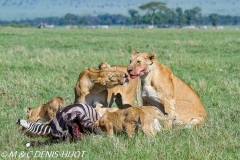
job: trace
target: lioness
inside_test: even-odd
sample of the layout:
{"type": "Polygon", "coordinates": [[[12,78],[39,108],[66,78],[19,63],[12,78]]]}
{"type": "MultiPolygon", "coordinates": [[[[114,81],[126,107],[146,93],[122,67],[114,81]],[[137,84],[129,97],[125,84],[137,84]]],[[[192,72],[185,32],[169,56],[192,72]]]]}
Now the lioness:
{"type": "Polygon", "coordinates": [[[28,107],[26,108],[25,109],[26,114],[27,112],[28,117],[27,121],[30,122],[35,122],[39,120],[41,120],[43,122],[48,124],[53,118],[56,114],[57,113],[66,106],[65,100],[60,97],[55,97],[50,101],[45,104],[43,104],[37,107],[32,109],[28,107]]]}
{"type": "Polygon", "coordinates": [[[100,69],[90,68],[85,70],[80,73],[79,77],[75,86],[75,103],[86,103],[91,106],[95,107],[100,104],[105,107],[111,107],[115,98],[117,104],[119,108],[126,108],[132,105],[134,101],[134,96],[136,89],[138,80],[133,80],[129,81],[128,76],[125,72],[127,72],[126,67],[121,66],[117,66],[111,67],[105,62],[101,62],[98,68],[100,69]]]}
{"type": "Polygon", "coordinates": [[[142,130],[146,135],[153,136],[158,132],[161,130],[161,125],[159,124],[159,120],[167,120],[167,117],[164,116],[159,109],[153,106],[144,106],[142,107],[130,107],[125,109],[111,108],[101,108],[97,109],[98,113],[102,114],[102,118],[99,120],[94,122],[95,125],[100,127],[103,131],[105,131],[112,136],[113,136],[114,133],[126,132],[129,137],[132,137],[136,131],[142,130]]]}
{"type": "Polygon", "coordinates": [[[204,121],[204,119],[206,116],[206,112],[204,107],[200,99],[196,93],[186,84],[172,73],[170,69],[162,64],[156,60],[156,55],[151,53],[147,53],[133,52],[131,58],[130,63],[127,69],[130,76],[133,79],[139,76],[141,80],[143,105],[152,105],[158,107],[163,113],[167,114],[170,118],[175,117],[174,121],[170,120],[165,122],[165,127],[167,128],[172,127],[172,124],[186,124],[186,127],[199,124],[204,121]]]}
{"type": "MultiPolygon", "coordinates": [[[[119,85],[112,88],[108,88],[107,90],[108,94],[107,99],[108,107],[111,107],[114,102],[115,102],[119,109],[120,108],[127,108],[131,106],[134,106],[134,98],[136,94],[137,105],[140,106],[141,106],[142,101],[141,103],[140,87],[140,83],[138,79],[138,78],[134,79],[129,79],[129,83],[126,85],[119,85]]],[[[114,66],[112,67],[117,67],[117,69],[123,72],[127,72],[127,66],[121,66],[117,65],[119,66],[114,66]]],[[[105,105],[104,107],[106,107],[105,105]]]]}

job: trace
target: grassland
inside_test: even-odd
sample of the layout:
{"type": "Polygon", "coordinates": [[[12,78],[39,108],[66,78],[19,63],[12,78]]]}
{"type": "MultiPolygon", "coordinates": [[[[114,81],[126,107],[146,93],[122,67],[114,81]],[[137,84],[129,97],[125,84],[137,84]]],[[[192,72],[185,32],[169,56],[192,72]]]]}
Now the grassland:
{"type": "MultiPolygon", "coordinates": [[[[32,28],[21,29],[0,27],[0,135],[0,147],[1,159],[28,159],[27,155],[20,157],[20,152],[29,153],[29,159],[45,159],[46,156],[34,155],[40,151],[86,151],[82,159],[101,160],[120,159],[137,159],[148,160],[171,159],[240,159],[240,58],[240,30],[192,30],[162,29],[147,30],[139,29],[125,29],[93,30],[89,29],[67,30],[63,29],[43,30],[32,28]],[[74,101],[74,93],[73,88],[81,71],[89,67],[97,67],[100,61],[105,61],[112,65],[118,64],[128,65],[131,52],[135,50],[156,53],[159,61],[166,65],[179,77],[192,87],[198,93],[206,108],[209,117],[204,125],[196,129],[183,129],[177,128],[159,133],[156,137],[152,138],[140,134],[131,139],[122,135],[111,138],[107,136],[96,137],[91,136],[78,143],[65,143],[37,148],[25,148],[24,144],[29,141],[39,139],[25,136],[20,133],[15,123],[18,118],[26,118],[24,107],[35,107],[48,101],[55,96],[62,96],[69,105],[74,101]],[[9,157],[10,152],[17,152],[17,156],[9,157]],[[8,155],[4,157],[3,153],[8,155]]],[[[68,159],[67,156],[52,157],[50,159],[68,159]]]]}

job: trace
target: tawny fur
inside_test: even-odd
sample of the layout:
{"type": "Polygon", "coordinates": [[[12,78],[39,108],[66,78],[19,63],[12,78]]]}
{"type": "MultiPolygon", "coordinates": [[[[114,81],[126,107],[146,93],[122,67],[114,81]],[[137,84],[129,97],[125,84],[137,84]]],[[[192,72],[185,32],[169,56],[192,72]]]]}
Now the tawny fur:
{"type": "Polygon", "coordinates": [[[95,125],[99,126],[102,130],[106,132],[110,135],[113,136],[114,133],[117,133],[126,132],[129,137],[131,137],[135,134],[136,130],[138,132],[141,130],[145,134],[149,136],[153,136],[158,132],[160,131],[161,127],[160,123],[159,125],[159,120],[168,120],[166,116],[163,115],[159,109],[153,106],[144,106],[142,107],[130,107],[126,109],[110,108],[100,108],[96,111],[99,113],[100,111],[102,115],[103,115],[101,119],[95,122],[94,121],[95,125]]]}
{"type": "Polygon", "coordinates": [[[126,67],[121,66],[117,66],[111,67],[105,62],[101,62],[99,65],[99,69],[91,68],[85,70],[80,73],[79,77],[75,86],[75,103],[86,103],[94,107],[98,106],[111,107],[115,98],[115,101],[119,108],[126,108],[133,105],[134,101],[134,96],[136,91],[138,80],[131,80],[129,81],[127,73],[126,67]]]}
{"type": "Polygon", "coordinates": [[[133,52],[131,58],[130,63],[128,67],[128,72],[131,78],[140,77],[141,80],[143,105],[150,105],[155,106],[161,110],[162,112],[166,114],[171,118],[175,117],[174,121],[170,120],[165,122],[165,127],[168,128],[172,127],[172,124],[182,125],[184,124],[188,127],[199,124],[203,122],[206,116],[206,112],[204,107],[198,95],[185,83],[173,74],[171,70],[167,67],[162,64],[156,59],[156,55],[151,53],[147,53],[133,52]]]}
{"type": "MultiPolygon", "coordinates": [[[[136,79],[131,79],[129,78],[129,83],[126,85],[119,85],[112,88],[107,89],[108,94],[107,101],[109,105],[108,107],[111,107],[114,101],[118,107],[121,108],[127,108],[133,106],[134,106],[134,97],[136,97],[138,107],[139,106],[141,106],[141,99],[140,86],[140,82],[137,77],[136,79]]],[[[116,67],[121,71],[127,73],[127,66],[113,66],[116,67]]],[[[127,76],[129,77],[129,75],[127,76]]]]}
{"type": "Polygon", "coordinates": [[[101,108],[99,107],[95,109],[100,116],[103,117],[103,115],[107,112],[114,112],[118,110],[119,110],[119,108],[113,107],[114,108],[109,108],[103,107],[101,108]]]}
{"type": "Polygon", "coordinates": [[[43,104],[35,108],[25,108],[26,114],[27,112],[28,117],[27,121],[30,122],[35,122],[39,120],[40,120],[45,123],[48,124],[59,111],[63,109],[66,105],[65,100],[60,97],[55,97],[50,101],[45,104],[43,104]]]}

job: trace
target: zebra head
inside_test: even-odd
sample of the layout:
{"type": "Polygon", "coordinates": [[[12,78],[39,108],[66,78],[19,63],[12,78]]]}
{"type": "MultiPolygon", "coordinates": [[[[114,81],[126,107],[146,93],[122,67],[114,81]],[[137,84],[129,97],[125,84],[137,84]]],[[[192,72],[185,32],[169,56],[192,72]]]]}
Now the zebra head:
{"type": "Polygon", "coordinates": [[[29,125],[26,120],[22,119],[17,119],[19,120],[15,123],[25,128],[28,128],[29,126],[29,125]]]}

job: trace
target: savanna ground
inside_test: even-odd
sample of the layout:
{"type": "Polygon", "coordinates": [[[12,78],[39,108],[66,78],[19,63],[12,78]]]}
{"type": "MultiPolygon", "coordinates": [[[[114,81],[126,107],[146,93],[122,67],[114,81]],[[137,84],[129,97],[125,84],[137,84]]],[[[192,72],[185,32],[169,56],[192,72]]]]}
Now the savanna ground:
{"type": "MultiPolygon", "coordinates": [[[[195,30],[161,29],[148,30],[140,29],[114,29],[102,30],[80,29],[74,30],[58,29],[46,30],[48,29],[26,28],[18,29],[14,28],[0,27],[0,127],[0,147],[1,159],[46,159],[45,151],[58,153],[64,151],[70,152],[75,151],[81,152],[86,151],[81,159],[101,160],[120,159],[124,160],[129,159],[155,160],[162,159],[240,159],[240,61],[240,30],[231,29],[219,30],[195,30]],[[77,143],[65,143],[37,148],[25,148],[25,143],[31,140],[44,140],[44,138],[33,138],[23,135],[18,131],[18,127],[15,123],[18,118],[26,118],[24,107],[35,107],[48,101],[55,96],[63,97],[69,105],[74,101],[74,86],[81,71],[89,67],[97,67],[101,61],[105,61],[112,65],[128,65],[130,56],[133,50],[144,52],[152,52],[157,54],[157,60],[166,65],[179,77],[192,87],[199,95],[207,111],[208,117],[206,123],[197,129],[187,129],[175,128],[159,133],[156,137],[152,138],[140,134],[131,139],[123,135],[110,138],[106,135],[100,136],[91,136],[77,143]],[[15,156],[8,155],[17,152],[15,156]],[[24,155],[20,155],[22,151],[24,155]]],[[[52,155],[50,159],[69,159],[68,155],[52,155]]]]}

